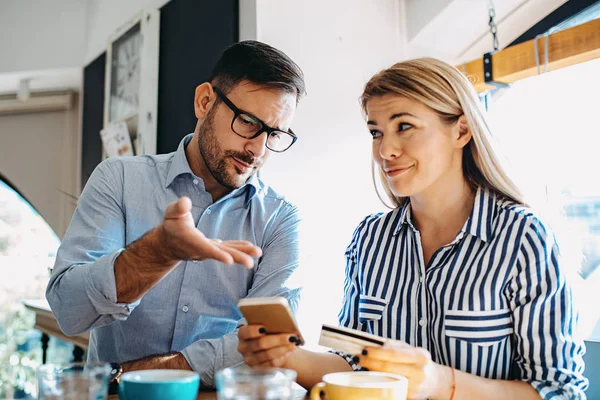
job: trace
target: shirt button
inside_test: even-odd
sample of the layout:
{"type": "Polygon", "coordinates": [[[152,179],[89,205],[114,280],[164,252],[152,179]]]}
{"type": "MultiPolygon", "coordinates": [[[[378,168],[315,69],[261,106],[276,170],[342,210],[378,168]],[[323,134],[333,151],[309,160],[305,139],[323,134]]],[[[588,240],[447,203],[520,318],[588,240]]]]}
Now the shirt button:
{"type": "Polygon", "coordinates": [[[426,325],[426,320],[422,318],[422,319],[419,320],[419,324],[422,328],[423,327],[426,325]]]}
{"type": "Polygon", "coordinates": [[[206,214],[209,215],[211,214],[211,209],[209,208],[207,209],[206,210],[206,214]]]}
{"type": "Polygon", "coordinates": [[[182,311],[187,313],[189,310],[189,309],[187,305],[185,305],[182,307],[182,311]]]}
{"type": "Polygon", "coordinates": [[[419,282],[422,283],[423,283],[424,279],[422,276],[419,278],[419,282]]]}
{"type": "Polygon", "coordinates": [[[197,185],[198,184],[198,180],[196,179],[194,179],[193,182],[194,185],[197,185]]]}

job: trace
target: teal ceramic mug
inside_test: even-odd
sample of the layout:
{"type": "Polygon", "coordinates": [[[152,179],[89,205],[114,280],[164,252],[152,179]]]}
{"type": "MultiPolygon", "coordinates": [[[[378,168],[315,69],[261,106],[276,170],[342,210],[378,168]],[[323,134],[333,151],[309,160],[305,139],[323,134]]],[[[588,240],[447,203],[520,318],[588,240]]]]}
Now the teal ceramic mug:
{"type": "Polygon", "coordinates": [[[198,393],[200,382],[200,377],[198,373],[192,371],[180,370],[146,370],[124,373],[121,377],[119,387],[119,400],[158,400],[166,399],[189,400],[195,400],[198,393]]]}

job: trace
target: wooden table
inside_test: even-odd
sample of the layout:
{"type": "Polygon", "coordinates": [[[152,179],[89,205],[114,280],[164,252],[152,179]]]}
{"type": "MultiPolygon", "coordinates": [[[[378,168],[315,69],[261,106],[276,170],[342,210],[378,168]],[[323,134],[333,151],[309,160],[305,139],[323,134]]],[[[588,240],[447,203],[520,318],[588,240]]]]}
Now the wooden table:
{"type": "Polygon", "coordinates": [[[49,305],[46,299],[33,299],[23,301],[24,306],[35,313],[35,329],[42,331],[42,361],[45,365],[46,360],[49,337],[53,336],[76,346],[73,352],[74,362],[83,361],[84,350],[88,348],[89,340],[89,332],[84,333],[76,336],[68,336],[63,333],[58,324],[54,315],[51,310],[49,305]]]}
{"type": "MultiPolygon", "coordinates": [[[[216,391],[203,391],[198,393],[197,400],[215,400],[217,399],[217,395],[216,391]]],[[[295,395],[294,396],[295,399],[301,399],[308,398],[308,393],[299,393],[295,395]]],[[[118,396],[114,395],[108,397],[108,400],[118,400],[118,396]]]]}
{"type": "MultiPolygon", "coordinates": [[[[216,391],[212,391],[210,392],[199,392],[198,397],[197,395],[197,400],[215,400],[217,399],[217,395],[216,391]]],[[[118,396],[114,395],[108,397],[108,400],[118,400],[118,396]]]]}

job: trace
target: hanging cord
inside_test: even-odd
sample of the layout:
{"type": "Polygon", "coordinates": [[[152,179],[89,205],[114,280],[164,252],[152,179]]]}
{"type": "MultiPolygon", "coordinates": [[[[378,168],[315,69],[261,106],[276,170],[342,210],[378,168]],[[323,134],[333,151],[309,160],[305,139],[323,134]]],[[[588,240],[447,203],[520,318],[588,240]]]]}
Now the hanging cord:
{"type": "Polygon", "coordinates": [[[540,75],[541,73],[541,68],[539,56],[538,45],[538,39],[544,36],[544,73],[548,72],[549,62],[549,36],[557,31],[558,31],[555,26],[543,34],[537,35],[534,39],[534,52],[536,63],[537,70],[537,74],[540,75]]]}
{"type": "Polygon", "coordinates": [[[498,29],[495,20],[496,15],[493,0],[489,0],[489,20],[488,25],[489,25],[493,40],[493,46],[494,52],[498,51],[499,49],[499,43],[497,33],[498,29]]]}

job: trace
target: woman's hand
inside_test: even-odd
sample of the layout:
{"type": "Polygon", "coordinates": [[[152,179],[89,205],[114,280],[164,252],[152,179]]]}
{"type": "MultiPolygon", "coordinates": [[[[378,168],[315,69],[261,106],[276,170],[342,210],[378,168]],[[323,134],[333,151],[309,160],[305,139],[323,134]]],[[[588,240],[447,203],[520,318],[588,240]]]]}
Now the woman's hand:
{"type": "Polygon", "coordinates": [[[243,356],[244,362],[248,365],[254,368],[270,368],[274,367],[279,368],[284,367],[289,355],[295,350],[299,339],[293,334],[268,334],[265,328],[259,325],[248,325],[240,328],[238,332],[239,343],[238,350],[243,356]]]}
{"type": "Polygon", "coordinates": [[[414,347],[402,342],[393,341],[382,347],[366,347],[359,359],[360,365],[372,371],[377,371],[393,373],[406,377],[409,383],[408,394],[408,399],[435,399],[446,400],[450,398],[452,390],[452,372],[450,368],[433,362],[429,352],[421,348],[414,347]]]}

